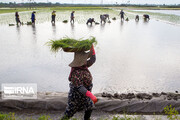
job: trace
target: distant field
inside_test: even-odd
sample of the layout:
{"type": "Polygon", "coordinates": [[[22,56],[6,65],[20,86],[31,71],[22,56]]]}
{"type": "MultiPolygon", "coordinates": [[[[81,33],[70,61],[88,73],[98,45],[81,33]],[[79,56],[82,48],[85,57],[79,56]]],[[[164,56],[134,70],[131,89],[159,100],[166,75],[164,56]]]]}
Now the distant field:
{"type": "Polygon", "coordinates": [[[58,11],[71,10],[108,10],[109,8],[118,9],[123,9],[128,10],[126,9],[135,10],[180,10],[180,8],[166,8],[162,7],[164,8],[158,7],[37,7],[35,8],[30,9],[28,8],[0,8],[0,14],[5,13],[10,13],[18,11],[19,12],[26,11],[41,10],[52,10],[50,11],[54,10],[58,11]]]}
{"type": "Polygon", "coordinates": [[[1,9],[0,10],[0,14],[5,13],[10,13],[18,11],[18,12],[27,11],[31,11],[29,9],[25,8],[3,8],[1,9]]]}
{"type": "Polygon", "coordinates": [[[39,8],[35,7],[37,8],[31,8],[33,9],[27,8],[0,8],[0,14],[5,13],[10,13],[18,11],[19,12],[26,11],[41,10],[54,10],[58,11],[71,10],[106,10],[109,8],[101,7],[37,7],[39,8]]]}
{"type": "Polygon", "coordinates": [[[137,10],[180,10],[180,8],[176,8],[166,7],[112,7],[110,8],[124,9],[137,10]]]}

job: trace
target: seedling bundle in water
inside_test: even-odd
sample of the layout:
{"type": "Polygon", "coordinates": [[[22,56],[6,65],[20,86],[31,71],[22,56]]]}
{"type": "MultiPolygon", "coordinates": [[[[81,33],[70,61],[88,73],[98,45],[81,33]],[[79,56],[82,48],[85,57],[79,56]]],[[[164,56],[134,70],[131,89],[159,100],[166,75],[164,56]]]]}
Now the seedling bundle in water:
{"type": "Polygon", "coordinates": [[[32,22],[27,22],[27,25],[32,25],[32,22]]]}
{"type": "Polygon", "coordinates": [[[69,21],[67,20],[63,20],[63,23],[67,23],[69,21]]]}
{"type": "Polygon", "coordinates": [[[94,38],[96,37],[92,37],[88,39],[83,40],[81,39],[77,40],[72,38],[66,37],[67,38],[63,38],[59,40],[50,40],[52,41],[48,42],[48,45],[52,48],[50,49],[54,52],[58,52],[58,50],[62,49],[66,52],[77,52],[86,51],[90,49],[93,43],[96,45],[97,43],[96,39],[94,38]]]}

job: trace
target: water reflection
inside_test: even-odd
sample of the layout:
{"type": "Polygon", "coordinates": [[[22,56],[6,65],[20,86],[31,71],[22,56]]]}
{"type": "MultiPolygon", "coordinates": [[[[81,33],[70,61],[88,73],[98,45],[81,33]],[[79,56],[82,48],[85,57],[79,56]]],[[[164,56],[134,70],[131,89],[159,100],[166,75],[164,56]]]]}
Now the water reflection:
{"type": "Polygon", "coordinates": [[[52,23],[52,27],[53,35],[56,36],[56,27],[55,23],[52,23]]]}
{"type": "Polygon", "coordinates": [[[149,20],[145,19],[143,19],[143,23],[146,24],[150,23],[149,22],[149,20]]]}
{"type": "Polygon", "coordinates": [[[124,20],[123,22],[121,19],[120,24],[120,31],[123,31],[124,20]]]}
{"type": "Polygon", "coordinates": [[[93,31],[93,30],[95,26],[93,25],[87,25],[87,27],[89,31],[93,31]]]}
{"type": "Polygon", "coordinates": [[[75,34],[74,36],[75,31],[75,25],[73,23],[69,23],[71,24],[71,31],[74,38],[75,34]]]}
{"type": "Polygon", "coordinates": [[[103,31],[105,27],[105,23],[101,23],[103,24],[100,24],[100,30],[103,31]]]}
{"type": "Polygon", "coordinates": [[[180,43],[178,33],[180,29],[179,27],[170,25],[152,20],[148,21],[148,28],[144,22],[135,23],[134,21],[124,22],[118,20],[108,24],[104,24],[89,26],[84,25],[86,24],[56,24],[55,26],[48,23],[38,24],[35,26],[8,27],[0,26],[0,30],[6,33],[0,32],[1,39],[0,40],[0,62],[0,81],[10,83],[14,81],[21,82],[34,82],[39,84],[39,90],[67,92],[68,90],[67,84],[69,83],[67,79],[69,74],[70,69],[67,65],[73,60],[73,54],[60,51],[56,55],[52,53],[48,47],[43,45],[52,38],[52,34],[60,34],[60,37],[67,35],[78,38],[84,37],[88,32],[87,37],[92,36],[97,37],[98,45],[96,48],[97,58],[97,62],[90,68],[94,79],[94,87],[93,92],[114,91],[122,92],[127,91],[138,91],[157,92],[178,90],[180,85],[179,76],[180,71],[179,66],[180,43]],[[18,38],[24,40],[18,45],[18,38]],[[164,34],[164,29],[169,34],[164,34]]]}
{"type": "Polygon", "coordinates": [[[32,24],[32,32],[33,36],[32,34],[33,39],[32,42],[35,43],[37,42],[37,36],[36,25],[34,24],[32,24]]]}
{"type": "Polygon", "coordinates": [[[17,24],[16,28],[18,39],[19,40],[21,40],[21,35],[20,26],[18,25],[17,24]]]}

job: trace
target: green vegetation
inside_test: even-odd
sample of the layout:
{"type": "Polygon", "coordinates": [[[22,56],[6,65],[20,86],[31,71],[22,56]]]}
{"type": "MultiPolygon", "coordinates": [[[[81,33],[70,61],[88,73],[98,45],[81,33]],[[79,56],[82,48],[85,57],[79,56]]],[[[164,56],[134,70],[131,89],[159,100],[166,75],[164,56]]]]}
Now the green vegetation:
{"type": "Polygon", "coordinates": [[[113,17],[112,20],[116,20],[116,17],[113,17]]]}
{"type": "Polygon", "coordinates": [[[83,40],[81,39],[77,40],[72,38],[66,37],[64,38],[63,38],[59,40],[51,40],[51,41],[47,43],[51,48],[51,49],[53,52],[57,52],[58,50],[62,49],[66,52],[75,52],[86,51],[90,49],[93,43],[97,44],[97,42],[95,38],[96,37],[92,37],[88,39],[83,40]]]}
{"type": "Polygon", "coordinates": [[[27,11],[32,11],[36,10],[37,12],[37,10],[40,11],[54,11],[52,10],[61,11],[69,11],[76,10],[74,11],[81,10],[108,10],[108,8],[104,7],[87,7],[83,6],[85,7],[81,6],[83,7],[39,7],[32,9],[19,7],[17,8],[4,8],[0,9],[0,14],[5,13],[11,13],[27,11]]]}
{"type": "Polygon", "coordinates": [[[39,117],[38,120],[52,120],[50,117],[50,116],[43,115],[39,117]]]}
{"type": "Polygon", "coordinates": [[[172,108],[171,104],[170,106],[166,106],[164,109],[165,114],[167,114],[167,118],[170,120],[180,120],[180,117],[178,117],[178,113],[179,114],[177,110],[174,109],[176,108],[172,108]]]}
{"type": "Polygon", "coordinates": [[[52,11],[54,10],[59,11],[70,11],[74,10],[75,11],[84,10],[82,11],[87,10],[103,10],[116,9],[133,10],[180,10],[180,8],[170,7],[151,7],[135,6],[130,6],[126,7],[122,6],[87,6],[83,5],[85,6],[60,6],[56,7],[58,6],[47,7],[41,6],[37,6],[33,8],[29,8],[29,6],[25,7],[11,7],[1,8],[0,10],[0,14],[5,13],[11,13],[27,11],[40,10],[45,11],[47,10],[52,11]]]}
{"type": "Polygon", "coordinates": [[[9,26],[15,26],[15,24],[9,24],[9,26]]]}
{"type": "Polygon", "coordinates": [[[27,22],[27,25],[32,25],[32,22],[27,22]]]}
{"type": "Polygon", "coordinates": [[[69,21],[67,20],[63,20],[63,23],[67,23],[69,21]]]}
{"type": "Polygon", "coordinates": [[[3,114],[4,113],[1,114],[0,112],[0,120],[16,120],[15,115],[15,113],[3,114]]]}
{"type": "MultiPolygon", "coordinates": [[[[15,116],[15,113],[10,113],[8,114],[4,113],[0,113],[0,120],[55,120],[48,115],[42,115],[36,119],[34,118],[19,118],[15,116]]],[[[99,118],[99,120],[145,120],[144,116],[138,115],[135,114],[130,116],[126,114],[125,114],[121,117],[116,115],[108,117],[109,118],[99,118]]],[[[174,107],[173,109],[171,105],[164,108],[165,115],[166,113],[167,115],[167,119],[170,120],[180,120],[180,117],[177,115],[179,114],[177,110],[176,111],[174,107]]],[[[151,119],[154,120],[162,120],[162,119],[155,116],[155,113],[154,115],[155,117],[151,119]]],[[[73,118],[75,117],[71,118],[71,120],[78,120],[81,118],[73,118]]],[[[58,120],[60,120],[61,117],[60,116],[58,120]]]]}
{"type": "Polygon", "coordinates": [[[29,11],[33,11],[26,8],[2,8],[4,9],[0,9],[0,14],[5,13],[13,13],[18,12],[29,11]]]}
{"type": "Polygon", "coordinates": [[[100,10],[107,9],[109,8],[101,7],[85,7],[81,6],[83,7],[51,7],[48,9],[53,10],[57,10],[55,11],[60,10],[100,10]]]}

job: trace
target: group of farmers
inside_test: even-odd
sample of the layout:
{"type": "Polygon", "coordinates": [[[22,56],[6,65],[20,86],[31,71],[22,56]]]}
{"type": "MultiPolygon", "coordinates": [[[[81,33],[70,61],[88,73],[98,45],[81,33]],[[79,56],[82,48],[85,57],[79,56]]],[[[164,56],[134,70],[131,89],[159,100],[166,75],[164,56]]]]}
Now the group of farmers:
{"type": "MultiPolygon", "coordinates": [[[[96,96],[91,93],[93,85],[92,80],[92,76],[89,70],[87,69],[90,67],[94,64],[96,60],[96,56],[95,51],[93,44],[92,45],[89,51],[90,52],[83,52],[85,51],[79,52],[75,52],[74,55],[74,60],[68,65],[71,67],[71,71],[69,77],[70,84],[69,85],[70,89],[68,95],[68,100],[66,109],[63,116],[62,116],[61,120],[65,120],[69,119],[77,112],[81,110],[85,110],[84,116],[84,120],[90,120],[91,115],[93,108],[94,110],[94,105],[98,100],[96,96]]],[[[102,14],[104,15],[100,15],[101,23],[104,21],[105,24],[107,18],[108,19],[109,19],[109,15],[107,14],[102,14]]],[[[31,15],[31,20],[32,24],[35,24],[35,11],[33,11],[31,15]]],[[[56,11],[53,11],[52,14],[52,19],[51,21],[54,25],[56,16],[56,11]]],[[[18,12],[16,12],[15,15],[17,24],[21,23],[18,12]]],[[[75,11],[72,11],[70,17],[70,22],[73,23],[74,23],[74,15],[75,11]]],[[[119,14],[121,18],[121,21],[124,21],[124,16],[125,14],[122,9],[121,12],[119,14]]],[[[94,22],[94,18],[89,18],[86,24],[94,22]]],[[[148,19],[149,21],[149,15],[143,15],[144,17],[144,19],[148,19]]],[[[139,21],[139,16],[137,15],[135,19],[137,21],[139,21]]]]}
{"type": "MultiPolygon", "coordinates": [[[[20,24],[21,26],[22,22],[21,23],[20,18],[18,12],[15,13],[15,19],[18,26],[20,24]]],[[[35,24],[36,19],[35,14],[37,12],[33,11],[31,15],[31,20],[32,24],[35,24]]],[[[51,16],[52,20],[51,18],[51,23],[54,23],[55,25],[56,11],[53,11],[51,16]]],[[[70,18],[71,18],[70,22],[74,23],[74,15],[75,11],[72,11],[70,18]]]]}
{"type": "MultiPolygon", "coordinates": [[[[102,22],[106,23],[106,19],[110,20],[109,19],[109,14],[102,14],[104,15],[100,15],[101,24],[102,22]]],[[[16,12],[15,15],[15,17],[17,25],[20,24],[22,24],[20,20],[20,18],[18,12],[16,12]]],[[[55,24],[56,12],[57,11],[53,11],[51,16],[52,20],[51,18],[51,23],[55,24]]],[[[37,12],[33,11],[31,15],[31,20],[32,24],[35,24],[36,19],[35,17],[35,13],[37,12]]],[[[124,15],[126,15],[122,9],[119,14],[122,22],[123,20],[124,22],[124,15]]],[[[73,23],[74,23],[74,15],[75,11],[72,11],[70,17],[70,22],[73,23]]],[[[95,22],[94,18],[89,18],[86,23],[86,24],[91,23],[92,26],[93,21],[95,24],[95,22]]],[[[150,20],[150,19],[149,15],[145,14],[143,15],[144,19],[144,20],[148,21],[146,20],[150,20]]],[[[135,20],[138,21],[139,21],[139,15],[136,15],[135,20]]],[[[127,19],[126,17],[126,21],[129,21],[128,17],[127,19]]]]}

